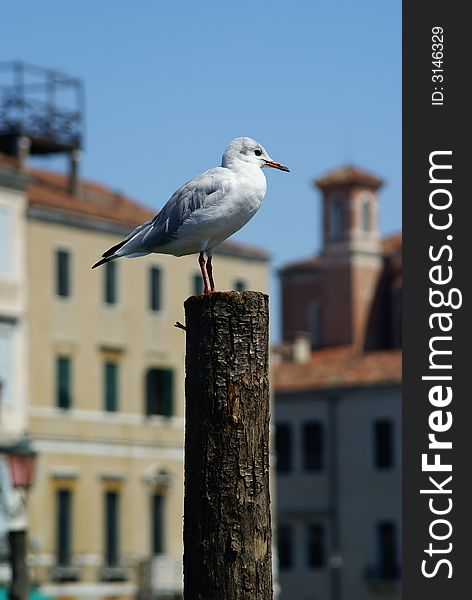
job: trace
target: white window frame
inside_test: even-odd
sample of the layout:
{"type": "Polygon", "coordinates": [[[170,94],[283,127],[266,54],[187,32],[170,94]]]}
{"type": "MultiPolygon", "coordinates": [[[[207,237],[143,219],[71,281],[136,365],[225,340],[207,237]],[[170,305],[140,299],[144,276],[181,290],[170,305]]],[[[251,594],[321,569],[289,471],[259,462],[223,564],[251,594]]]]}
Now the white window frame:
{"type": "Polygon", "coordinates": [[[14,219],[12,207],[4,203],[0,203],[0,279],[5,279],[10,277],[13,273],[13,268],[14,264],[13,257],[14,253],[13,242],[13,229],[14,219]]]}

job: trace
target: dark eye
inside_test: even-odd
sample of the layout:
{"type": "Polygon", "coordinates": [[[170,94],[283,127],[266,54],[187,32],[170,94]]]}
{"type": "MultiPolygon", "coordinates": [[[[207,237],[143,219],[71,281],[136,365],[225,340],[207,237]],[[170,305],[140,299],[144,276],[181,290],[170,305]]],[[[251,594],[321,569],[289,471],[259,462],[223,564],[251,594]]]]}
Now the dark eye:
{"type": "Polygon", "coordinates": [[[261,156],[262,154],[262,152],[258,147],[254,152],[256,156],[261,156]]]}

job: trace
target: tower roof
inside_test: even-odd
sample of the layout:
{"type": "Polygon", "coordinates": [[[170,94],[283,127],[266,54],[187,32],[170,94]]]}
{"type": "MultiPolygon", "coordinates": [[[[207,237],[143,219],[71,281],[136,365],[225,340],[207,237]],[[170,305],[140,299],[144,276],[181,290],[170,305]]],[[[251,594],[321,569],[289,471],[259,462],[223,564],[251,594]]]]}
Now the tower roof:
{"type": "Polygon", "coordinates": [[[383,183],[382,179],[359,168],[352,165],[345,165],[327,173],[324,175],[314,180],[314,184],[318,187],[322,189],[328,188],[333,186],[358,185],[378,189],[383,183]]]}

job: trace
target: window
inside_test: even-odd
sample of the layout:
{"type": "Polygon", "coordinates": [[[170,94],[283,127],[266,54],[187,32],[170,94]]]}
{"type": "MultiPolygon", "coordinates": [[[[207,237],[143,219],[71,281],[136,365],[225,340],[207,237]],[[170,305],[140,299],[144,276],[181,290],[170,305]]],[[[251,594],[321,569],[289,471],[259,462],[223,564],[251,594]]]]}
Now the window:
{"type": "Polygon", "coordinates": [[[282,570],[287,570],[293,568],[294,558],[294,533],[292,525],[288,524],[281,524],[278,529],[278,550],[279,568],[282,570]]]}
{"type": "Polygon", "coordinates": [[[71,527],[72,521],[71,510],[72,512],[71,492],[67,489],[59,489],[56,494],[56,558],[58,566],[69,566],[71,563],[72,537],[71,527]]]}
{"type": "Polygon", "coordinates": [[[399,575],[399,569],[397,559],[397,552],[396,527],[394,523],[389,521],[384,521],[377,524],[378,572],[379,579],[390,580],[398,579],[399,575]]]}
{"type": "Polygon", "coordinates": [[[198,295],[202,294],[204,290],[204,286],[202,277],[200,273],[195,273],[193,277],[193,293],[194,295],[198,295]]]}
{"type": "Polygon", "coordinates": [[[152,546],[151,550],[153,554],[159,554],[164,552],[164,495],[161,493],[154,493],[151,498],[152,529],[152,538],[151,542],[152,546]]]}
{"type": "Polygon", "coordinates": [[[329,207],[329,237],[334,240],[338,240],[342,237],[343,225],[343,206],[344,198],[338,197],[331,201],[329,207]]]}
{"type": "Polygon", "coordinates": [[[4,403],[10,400],[12,377],[12,365],[11,361],[13,348],[12,347],[13,332],[11,328],[1,327],[0,330],[0,407],[4,403]]]}
{"type": "Polygon", "coordinates": [[[303,463],[305,471],[321,471],[323,468],[323,425],[319,422],[308,422],[303,425],[303,434],[302,438],[303,450],[303,463]]]}
{"type": "Polygon", "coordinates": [[[110,304],[116,304],[118,300],[117,279],[117,266],[116,261],[109,261],[104,266],[104,299],[105,303],[110,304]]]}
{"type": "Polygon", "coordinates": [[[169,417],[173,414],[173,371],[169,369],[150,368],[146,374],[146,413],[148,416],[153,415],[161,415],[169,417]]]}
{"type": "Polygon", "coordinates": [[[118,380],[119,368],[117,362],[107,361],[104,364],[104,409],[108,412],[114,412],[118,410],[118,380]]]}
{"type": "Polygon", "coordinates": [[[67,297],[71,295],[71,278],[70,269],[71,271],[70,262],[70,253],[65,250],[58,250],[56,253],[56,295],[63,297],[67,297]]]}
{"type": "Polygon", "coordinates": [[[319,300],[313,300],[308,304],[307,311],[307,316],[308,328],[310,335],[311,344],[312,348],[321,346],[321,308],[319,300]]]}
{"type": "Polygon", "coordinates": [[[366,233],[370,231],[371,227],[371,221],[370,200],[363,200],[361,206],[361,217],[362,231],[366,233]]]}
{"type": "Polygon", "coordinates": [[[162,286],[161,278],[161,269],[157,267],[151,267],[149,274],[149,306],[150,310],[155,311],[161,310],[162,306],[161,293],[162,295],[161,284],[162,286]]]}
{"type": "Polygon", "coordinates": [[[275,441],[277,458],[277,472],[281,473],[285,473],[290,471],[292,467],[292,431],[289,424],[277,424],[276,427],[276,443],[275,441]]]}
{"type": "Polygon", "coordinates": [[[374,454],[375,466],[379,469],[389,469],[394,466],[393,443],[393,425],[391,421],[387,420],[379,420],[374,423],[374,454]]]}
{"type": "Polygon", "coordinates": [[[13,251],[13,241],[12,239],[13,223],[11,208],[6,205],[0,205],[0,277],[2,277],[10,275],[12,267],[13,251]]]}
{"type": "Polygon", "coordinates": [[[59,408],[68,409],[71,407],[72,400],[71,395],[71,361],[70,357],[64,356],[59,356],[56,360],[56,404],[59,408]]]}
{"type": "Polygon", "coordinates": [[[307,562],[309,567],[315,569],[325,567],[325,538],[324,527],[320,524],[309,524],[307,530],[307,562]]]}
{"type": "Polygon", "coordinates": [[[235,291],[240,292],[241,292],[247,289],[246,283],[244,280],[240,279],[239,279],[235,281],[234,286],[235,291]]]}
{"type": "Polygon", "coordinates": [[[105,494],[105,564],[110,567],[115,567],[119,565],[119,502],[120,498],[117,491],[107,491],[105,494]]]}

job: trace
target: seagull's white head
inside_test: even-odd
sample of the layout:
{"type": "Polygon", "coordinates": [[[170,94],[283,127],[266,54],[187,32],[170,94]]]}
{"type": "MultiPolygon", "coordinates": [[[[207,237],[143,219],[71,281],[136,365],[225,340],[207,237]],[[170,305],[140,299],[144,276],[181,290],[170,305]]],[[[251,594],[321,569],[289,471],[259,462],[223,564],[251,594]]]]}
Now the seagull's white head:
{"type": "Polygon", "coordinates": [[[270,167],[289,172],[288,168],[282,164],[272,160],[263,146],[256,141],[248,137],[240,137],[231,141],[225,150],[222,159],[222,166],[230,168],[235,167],[242,162],[257,166],[261,168],[266,167],[270,167]]]}

